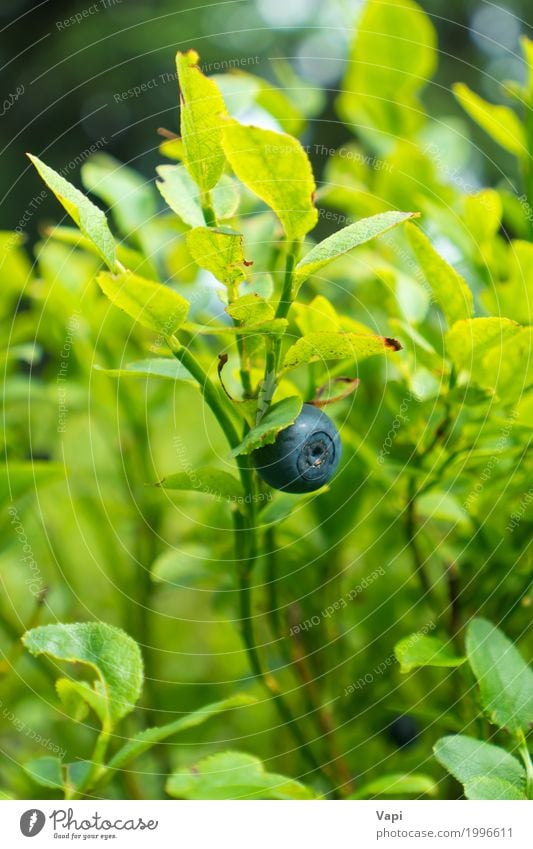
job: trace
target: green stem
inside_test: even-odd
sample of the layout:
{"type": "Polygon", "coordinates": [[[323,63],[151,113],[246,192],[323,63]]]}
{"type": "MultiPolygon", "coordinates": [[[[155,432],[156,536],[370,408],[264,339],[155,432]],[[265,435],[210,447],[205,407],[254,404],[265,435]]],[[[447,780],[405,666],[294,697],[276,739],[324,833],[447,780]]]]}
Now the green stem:
{"type": "Polygon", "coordinates": [[[216,215],[213,208],[212,203],[210,192],[206,192],[202,200],[202,209],[206,223],[207,227],[216,227],[217,225],[216,215]]]}

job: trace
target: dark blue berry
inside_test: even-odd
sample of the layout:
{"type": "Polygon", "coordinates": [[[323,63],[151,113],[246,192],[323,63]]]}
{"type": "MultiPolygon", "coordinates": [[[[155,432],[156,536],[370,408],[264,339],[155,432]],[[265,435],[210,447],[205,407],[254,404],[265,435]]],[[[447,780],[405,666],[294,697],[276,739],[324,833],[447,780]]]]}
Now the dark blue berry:
{"type": "Polygon", "coordinates": [[[388,729],[389,738],[400,748],[412,745],[416,740],[419,735],[420,731],[417,721],[412,717],[408,715],[401,715],[392,721],[388,729]]]}
{"type": "Polygon", "coordinates": [[[258,473],[271,487],[291,493],[306,493],[318,489],[328,482],[337,468],[341,454],[341,441],[335,425],[327,415],[315,406],[305,403],[295,423],[279,433],[274,443],[256,450],[253,456],[258,473]]]}

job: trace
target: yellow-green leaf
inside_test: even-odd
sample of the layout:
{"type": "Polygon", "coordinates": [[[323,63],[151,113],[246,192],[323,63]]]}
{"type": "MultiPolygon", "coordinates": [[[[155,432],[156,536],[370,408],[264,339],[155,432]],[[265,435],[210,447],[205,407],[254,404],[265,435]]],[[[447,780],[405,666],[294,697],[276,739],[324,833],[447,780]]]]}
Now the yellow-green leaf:
{"type": "Polygon", "coordinates": [[[97,282],[104,293],[114,305],[126,312],[129,316],[151,330],[169,336],[176,332],[184,322],[188,312],[189,305],[187,301],[171,289],[163,284],[147,280],[127,271],[116,275],[103,271],[97,278],[97,282]]]}
{"type": "Polygon", "coordinates": [[[458,102],[476,123],[486,131],[488,135],[502,147],[517,157],[524,158],[528,156],[526,139],[524,129],[517,115],[507,106],[491,104],[472,91],[463,82],[453,85],[453,91],[458,102]]]}
{"type": "Polygon", "coordinates": [[[411,223],[407,223],[406,228],[410,243],[436,301],[450,326],[460,319],[469,319],[473,314],[474,310],[472,293],[463,277],[438,253],[422,230],[411,223]]]}
{"type": "Polygon", "coordinates": [[[517,759],[498,746],[477,740],[465,735],[459,734],[441,738],[434,746],[435,757],[454,777],[464,785],[466,799],[474,800],[508,799],[516,800],[526,800],[526,774],[523,766],[517,759]]]}
{"type": "Polygon", "coordinates": [[[516,402],[533,383],[533,328],[525,327],[515,334],[504,340],[501,346],[494,345],[484,357],[484,368],[485,376],[482,384],[494,389],[500,398],[506,403],[516,402]]]}
{"type": "Polygon", "coordinates": [[[115,245],[113,236],[108,226],[106,217],[103,211],[96,206],[80,191],[73,186],[63,177],[35,156],[28,154],[29,158],[44,181],[60,202],[84,235],[92,241],[96,248],[99,255],[110,268],[114,269],[116,262],[115,245]]]}
{"type": "Polygon", "coordinates": [[[362,219],[338,231],[321,242],[311,249],[296,266],[294,273],[294,287],[296,291],[306,279],[339,257],[347,253],[358,246],[367,242],[410,218],[415,217],[418,213],[408,212],[390,211],[362,219]]]}
{"type": "Polygon", "coordinates": [[[233,286],[241,282],[246,278],[243,239],[242,235],[228,228],[217,228],[197,227],[187,232],[186,241],[191,255],[198,265],[211,273],[220,281],[229,286],[233,286]]]}
{"type": "Polygon", "coordinates": [[[374,355],[388,353],[401,349],[401,345],[394,339],[375,335],[337,332],[313,332],[303,337],[290,347],[285,356],[283,364],[283,369],[288,370],[309,363],[319,361],[350,359],[360,362],[374,355]]]}
{"type": "Polygon", "coordinates": [[[180,91],[181,136],[184,150],[184,165],[203,193],[212,190],[221,177],[225,163],[225,157],[221,144],[222,130],[227,112],[222,96],[215,82],[204,76],[198,64],[199,56],[195,51],[190,50],[185,53],[177,52],[176,61],[180,91]]]}
{"type": "Polygon", "coordinates": [[[243,126],[232,120],[226,126],[223,136],[223,145],[228,160],[237,177],[275,212],[282,224],[288,240],[300,239],[315,226],[318,216],[314,203],[315,182],[307,154],[297,140],[286,134],[251,126],[243,126]]]}
{"type": "Polygon", "coordinates": [[[170,796],[183,799],[268,799],[272,800],[307,799],[314,799],[318,798],[314,792],[299,782],[282,775],[267,772],[259,758],[248,754],[236,751],[227,751],[211,755],[201,760],[192,767],[184,768],[170,776],[167,782],[166,789],[170,796]]]}

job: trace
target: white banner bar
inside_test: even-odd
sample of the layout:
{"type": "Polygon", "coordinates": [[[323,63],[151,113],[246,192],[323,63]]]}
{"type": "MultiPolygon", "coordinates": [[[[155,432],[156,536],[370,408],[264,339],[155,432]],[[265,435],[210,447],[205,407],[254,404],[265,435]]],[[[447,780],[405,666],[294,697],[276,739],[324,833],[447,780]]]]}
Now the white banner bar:
{"type": "Polygon", "coordinates": [[[85,845],[108,845],[124,847],[186,847],[192,849],[288,849],[295,847],[323,849],[328,846],[359,849],[376,846],[412,849],[495,847],[502,849],[533,849],[533,802],[415,801],[390,802],[348,801],[271,802],[253,801],[86,801],[62,802],[46,801],[2,801],[0,809],[2,826],[1,845],[7,849],[20,846],[57,847],[67,840],[85,845]]]}

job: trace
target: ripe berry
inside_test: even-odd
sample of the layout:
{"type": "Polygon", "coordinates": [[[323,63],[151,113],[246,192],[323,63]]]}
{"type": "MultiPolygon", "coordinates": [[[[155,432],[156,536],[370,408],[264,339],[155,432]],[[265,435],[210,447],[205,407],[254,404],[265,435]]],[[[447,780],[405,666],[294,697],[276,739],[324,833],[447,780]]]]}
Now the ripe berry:
{"type": "Polygon", "coordinates": [[[258,449],[254,452],[254,459],[259,475],[274,488],[291,493],[302,493],[311,492],[319,488],[329,481],[337,468],[341,454],[341,441],[337,430],[331,419],[317,407],[304,403],[301,413],[293,424],[279,433],[274,443],[258,449]]]}

